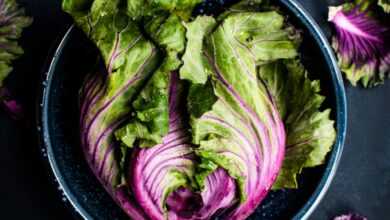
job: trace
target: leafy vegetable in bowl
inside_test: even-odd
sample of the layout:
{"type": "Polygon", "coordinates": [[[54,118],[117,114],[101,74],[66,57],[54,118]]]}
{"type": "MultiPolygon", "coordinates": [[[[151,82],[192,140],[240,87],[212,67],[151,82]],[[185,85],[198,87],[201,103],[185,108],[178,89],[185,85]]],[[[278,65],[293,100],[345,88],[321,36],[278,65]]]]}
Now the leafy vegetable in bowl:
{"type": "Polygon", "coordinates": [[[224,219],[244,219],[250,215],[271,189],[298,188],[296,178],[303,168],[317,166],[323,162],[335,139],[335,130],[330,115],[330,109],[321,110],[324,97],[320,95],[320,83],[309,79],[307,71],[301,63],[298,50],[301,39],[299,32],[289,24],[280,12],[259,1],[242,1],[232,6],[219,16],[189,16],[197,1],[153,1],[144,5],[139,1],[104,0],[86,1],[64,0],[63,6],[74,18],[78,25],[96,45],[105,64],[87,77],[80,93],[80,114],[81,142],[88,164],[101,183],[120,206],[132,219],[209,219],[217,217],[224,219]]]}

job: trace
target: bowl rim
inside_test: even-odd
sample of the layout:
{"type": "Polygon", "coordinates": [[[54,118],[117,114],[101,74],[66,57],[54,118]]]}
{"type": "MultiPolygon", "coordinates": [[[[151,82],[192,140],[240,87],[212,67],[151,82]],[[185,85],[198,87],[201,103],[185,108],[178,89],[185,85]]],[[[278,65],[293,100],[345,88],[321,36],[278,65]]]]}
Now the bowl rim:
{"type": "MultiPolygon", "coordinates": [[[[328,190],[337,170],[343,150],[347,127],[347,107],[346,96],[342,76],[335,56],[333,50],[321,29],[309,12],[296,0],[279,0],[281,4],[288,8],[303,24],[309,31],[311,35],[315,40],[321,51],[330,70],[332,82],[335,92],[337,116],[336,124],[337,136],[331,152],[324,172],[317,186],[305,204],[292,219],[295,220],[307,220],[319,204],[328,190]]],[[[62,38],[49,64],[48,70],[44,78],[42,94],[41,95],[37,130],[40,138],[40,144],[42,151],[46,152],[45,157],[51,170],[55,177],[54,181],[58,183],[58,188],[63,194],[76,212],[84,219],[94,219],[83,206],[81,206],[76,196],[71,191],[68,185],[62,176],[52,151],[53,147],[50,140],[50,133],[48,127],[48,107],[47,102],[49,99],[49,92],[52,80],[57,64],[65,46],[75,28],[73,24],[62,38]]]]}

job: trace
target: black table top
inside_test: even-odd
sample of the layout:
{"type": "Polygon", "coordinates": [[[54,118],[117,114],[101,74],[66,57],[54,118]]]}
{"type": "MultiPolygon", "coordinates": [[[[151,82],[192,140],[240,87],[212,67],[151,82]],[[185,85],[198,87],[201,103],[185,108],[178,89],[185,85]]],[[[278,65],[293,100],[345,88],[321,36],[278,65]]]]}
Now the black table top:
{"type": "MultiPolygon", "coordinates": [[[[71,219],[75,218],[62,200],[61,196],[52,180],[50,173],[42,159],[42,153],[38,145],[35,128],[36,102],[40,87],[40,81],[49,53],[71,24],[72,20],[60,11],[60,0],[18,0],[25,7],[28,14],[34,17],[34,23],[24,33],[21,43],[25,50],[25,55],[15,63],[15,71],[7,81],[12,92],[23,104],[25,108],[27,121],[16,122],[8,118],[4,112],[0,111],[0,134],[2,154],[0,161],[0,172],[2,176],[0,183],[0,195],[1,219],[28,219],[32,220],[71,219]]],[[[390,79],[385,85],[369,90],[353,87],[346,85],[348,100],[348,131],[343,156],[336,176],[328,192],[312,216],[312,220],[326,220],[338,214],[353,211],[366,215],[369,219],[378,220],[390,219],[390,211],[388,203],[390,196],[390,104],[389,100],[390,92],[390,79]]],[[[300,0],[316,18],[319,23],[325,23],[326,11],[326,0],[300,0]]]]}

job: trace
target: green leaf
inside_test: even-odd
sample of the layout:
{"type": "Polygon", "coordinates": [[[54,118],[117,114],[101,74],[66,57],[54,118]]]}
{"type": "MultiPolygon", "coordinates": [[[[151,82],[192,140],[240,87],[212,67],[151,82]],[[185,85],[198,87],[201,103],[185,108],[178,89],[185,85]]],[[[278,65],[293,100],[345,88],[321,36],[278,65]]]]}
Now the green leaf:
{"type": "Polygon", "coordinates": [[[379,7],[380,5],[386,13],[390,13],[390,1],[388,0],[379,0],[378,3],[379,7]]]}
{"type": "MultiPolygon", "coordinates": [[[[239,192],[242,210],[255,206],[260,200],[262,193],[270,188],[282,162],[282,153],[284,149],[284,141],[285,136],[281,119],[274,104],[270,98],[262,83],[258,79],[257,71],[260,64],[278,59],[293,58],[297,55],[297,44],[290,38],[289,31],[285,27],[284,17],[275,12],[238,12],[227,15],[209,34],[203,33],[204,36],[197,36],[197,40],[204,38],[202,48],[191,51],[191,57],[199,57],[196,61],[207,68],[192,68],[193,76],[206,75],[212,83],[199,84],[192,87],[188,97],[189,111],[191,115],[191,124],[194,144],[198,145],[196,153],[202,160],[199,166],[206,166],[211,163],[219,166],[226,170],[230,176],[236,180],[239,192]],[[206,87],[212,87],[214,95],[210,95],[211,90],[206,87]],[[204,73],[204,69],[209,69],[207,74],[204,73]]],[[[200,186],[205,174],[201,172],[199,177],[195,176],[200,186]]],[[[189,59],[184,61],[183,69],[188,64],[189,59]]],[[[195,77],[189,81],[199,83],[195,77]]],[[[235,213],[228,217],[235,219],[235,213]]]]}
{"type": "MultiPolygon", "coordinates": [[[[155,42],[164,49],[166,55],[162,63],[142,90],[132,104],[133,108],[131,121],[123,128],[116,133],[116,137],[128,146],[133,147],[134,142],[138,139],[140,147],[150,147],[162,142],[163,137],[168,133],[169,127],[169,93],[171,73],[177,70],[181,64],[180,55],[184,52],[185,36],[185,30],[179,17],[174,15],[153,20],[146,29],[155,42]]],[[[182,88],[178,88],[180,93],[182,88]]]]}
{"type": "Polygon", "coordinates": [[[103,0],[64,0],[62,5],[63,9],[73,17],[77,26],[83,30],[87,36],[96,46],[99,50],[109,72],[118,68],[117,65],[123,65],[123,57],[121,51],[126,51],[126,47],[130,47],[138,41],[142,36],[138,29],[137,25],[124,12],[124,11],[119,4],[121,0],[113,0],[109,1],[103,0]]]}
{"type": "Polygon", "coordinates": [[[236,45],[237,50],[244,50],[244,47],[248,48],[250,53],[246,56],[253,56],[257,62],[261,62],[279,59],[285,59],[297,57],[297,44],[290,37],[289,30],[284,28],[284,17],[273,11],[270,12],[257,13],[249,12],[232,14],[228,18],[224,20],[224,26],[226,27],[223,31],[226,35],[230,37],[229,41],[236,45]]]}
{"type": "Polygon", "coordinates": [[[267,2],[263,0],[242,0],[232,6],[228,9],[228,12],[233,13],[242,12],[255,11],[259,11],[264,8],[260,5],[267,2]]]}
{"type": "MultiPolygon", "coordinates": [[[[342,58],[339,55],[339,66],[345,75],[346,79],[354,86],[358,86],[356,85],[360,82],[363,87],[368,88],[377,86],[383,84],[388,75],[388,70],[382,70],[381,68],[377,68],[375,63],[367,63],[362,66],[357,67],[356,65],[351,63],[347,64],[344,63],[342,58]]],[[[387,66],[387,64],[382,64],[387,66]]],[[[388,69],[388,67],[385,68],[388,69]]]]}
{"type": "Polygon", "coordinates": [[[189,112],[196,118],[198,118],[211,109],[214,104],[218,99],[214,93],[214,91],[212,85],[210,81],[209,81],[205,83],[207,84],[191,84],[189,90],[187,101],[187,107],[189,112]]]}
{"type": "Polygon", "coordinates": [[[268,1],[260,0],[241,0],[234,4],[221,14],[217,17],[218,22],[219,21],[222,21],[227,17],[232,14],[236,13],[251,12],[258,12],[264,10],[267,5],[268,7],[268,1]]]}
{"type": "Polygon", "coordinates": [[[302,64],[297,60],[286,60],[284,61],[277,61],[261,66],[259,72],[260,77],[265,84],[267,89],[271,94],[284,120],[287,134],[287,144],[284,162],[280,173],[276,182],[273,186],[274,189],[287,188],[297,188],[298,186],[296,179],[304,167],[313,167],[322,164],[335,141],[336,133],[334,126],[334,121],[330,119],[330,109],[320,110],[325,97],[320,94],[320,83],[317,79],[313,81],[308,78],[307,73],[302,64]]]}
{"type": "Polygon", "coordinates": [[[206,16],[199,16],[193,21],[185,24],[187,31],[186,35],[187,43],[185,52],[183,56],[183,61],[184,65],[180,68],[180,75],[181,79],[186,79],[198,84],[202,84],[206,83],[208,76],[211,71],[211,68],[208,63],[202,52],[203,48],[204,39],[212,30],[216,24],[216,20],[212,17],[206,16]]]}
{"type": "Polygon", "coordinates": [[[125,126],[119,129],[115,132],[115,135],[117,139],[122,141],[127,147],[133,147],[134,143],[137,139],[141,141],[140,145],[141,147],[152,146],[156,144],[157,143],[161,142],[161,138],[160,134],[151,132],[147,125],[141,123],[137,121],[132,121],[125,126]]]}
{"type": "Polygon", "coordinates": [[[166,11],[179,16],[184,19],[188,19],[190,16],[194,7],[203,0],[127,0],[127,12],[133,19],[138,20],[144,17],[152,16],[162,11],[166,11]]]}
{"type": "Polygon", "coordinates": [[[68,12],[72,12],[81,11],[79,12],[85,11],[86,14],[89,8],[90,8],[93,1],[94,0],[63,0],[62,3],[62,7],[64,11],[68,12]]]}
{"type": "Polygon", "coordinates": [[[19,57],[19,56],[23,54],[23,49],[18,45],[17,41],[20,37],[23,29],[31,24],[32,20],[31,18],[25,16],[24,10],[20,8],[17,4],[15,0],[4,0],[0,2],[0,88],[2,85],[4,80],[12,70],[12,61],[19,57]]]}
{"type": "Polygon", "coordinates": [[[142,87],[158,67],[161,61],[159,51],[152,41],[146,38],[138,28],[136,23],[121,10],[118,0],[109,1],[95,0],[80,12],[78,7],[68,7],[76,11],[68,11],[75,19],[76,23],[87,35],[100,51],[101,58],[105,65],[105,69],[97,71],[89,77],[80,92],[81,102],[81,127],[82,141],[91,169],[100,174],[96,176],[111,188],[119,184],[123,178],[121,168],[117,160],[118,147],[114,142],[114,131],[127,119],[131,109],[131,103],[139,92],[142,87]]]}

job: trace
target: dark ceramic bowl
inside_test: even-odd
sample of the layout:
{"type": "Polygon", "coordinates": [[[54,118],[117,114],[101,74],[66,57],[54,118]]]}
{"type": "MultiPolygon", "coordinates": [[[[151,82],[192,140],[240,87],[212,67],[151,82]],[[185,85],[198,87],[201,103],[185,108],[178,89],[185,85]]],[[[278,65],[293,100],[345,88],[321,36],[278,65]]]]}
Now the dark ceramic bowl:
{"type": "MultiPolygon", "coordinates": [[[[41,133],[43,150],[47,155],[48,161],[61,190],[66,198],[74,208],[76,212],[85,219],[127,219],[125,215],[100,185],[88,167],[83,157],[79,143],[78,122],[78,91],[90,63],[95,60],[96,52],[83,34],[75,28],[70,28],[59,45],[50,66],[44,84],[44,88],[41,106],[41,133]]],[[[290,17],[292,23],[303,30],[304,40],[301,51],[304,63],[311,73],[310,77],[314,79],[320,79],[323,92],[327,97],[326,106],[333,109],[333,118],[336,122],[337,130],[337,140],[324,165],[314,168],[304,170],[299,179],[300,188],[296,190],[282,190],[271,192],[249,219],[307,219],[321,200],[334,176],[342,151],[346,128],[346,107],[345,94],[341,76],[334,56],[326,38],[312,18],[296,1],[288,0],[279,0],[279,5],[290,17]]]]}

